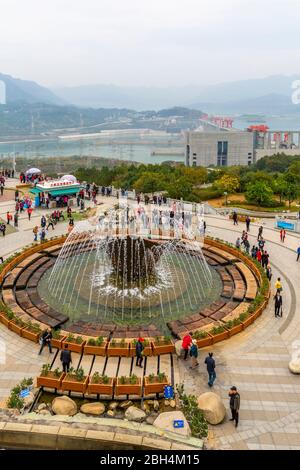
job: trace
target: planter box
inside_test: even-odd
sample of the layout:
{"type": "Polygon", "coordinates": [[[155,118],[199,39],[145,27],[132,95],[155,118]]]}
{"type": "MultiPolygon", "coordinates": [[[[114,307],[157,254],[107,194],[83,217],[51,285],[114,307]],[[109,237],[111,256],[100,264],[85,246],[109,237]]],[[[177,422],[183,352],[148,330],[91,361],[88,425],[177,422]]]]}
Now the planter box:
{"type": "Polygon", "coordinates": [[[8,326],[10,330],[14,331],[16,333],[20,336],[22,336],[22,330],[25,328],[18,325],[12,321],[11,321],[8,326]]]}
{"type": "MultiPolygon", "coordinates": [[[[152,354],[152,350],[151,343],[149,343],[149,346],[145,346],[143,350],[143,356],[151,356],[152,354]]],[[[136,355],[136,348],[133,342],[131,342],[130,345],[130,357],[135,357],[136,355]]]]}
{"type": "Polygon", "coordinates": [[[62,343],[62,349],[64,348],[64,344],[68,344],[68,348],[71,352],[75,352],[81,354],[83,350],[84,344],[85,346],[85,341],[84,341],[80,344],[75,343],[71,342],[70,342],[63,340],[62,343]]]}
{"type": "Polygon", "coordinates": [[[169,382],[167,378],[162,382],[156,382],[155,380],[157,380],[155,377],[154,381],[155,382],[149,382],[149,378],[145,376],[144,381],[144,396],[156,393],[163,393],[164,391],[164,387],[167,385],[169,385],[169,382]]]}
{"type": "Polygon", "coordinates": [[[56,339],[52,338],[51,341],[51,345],[53,348],[62,349],[62,344],[63,340],[67,337],[63,335],[61,335],[59,339],[56,339]]]}
{"type": "Polygon", "coordinates": [[[231,337],[243,330],[243,325],[242,323],[238,325],[237,325],[230,329],[228,328],[229,337],[231,337]]]}
{"type": "Polygon", "coordinates": [[[106,356],[107,342],[104,342],[102,346],[94,346],[86,344],[85,343],[84,350],[84,354],[95,355],[102,356],[106,356]]]}
{"type": "Polygon", "coordinates": [[[247,328],[248,326],[254,322],[254,316],[253,314],[249,316],[246,320],[242,322],[243,325],[243,329],[247,328]]]}
{"type": "Polygon", "coordinates": [[[226,339],[228,339],[229,335],[228,331],[227,330],[223,332],[215,335],[212,335],[213,344],[217,343],[218,342],[222,341],[226,339]]]}
{"type": "Polygon", "coordinates": [[[213,341],[213,340],[212,336],[208,334],[208,336],[204,338],[198,339],[197,340],[196,339],[198,348],[204,348],[204,347],[212,345],[213,341]]]}
{"type": "Polygon", "coordinates": [[[254,321],[262,314],[263,310],[263,306],[260,306],[253,314],[254,321]]]}
{"type": "Polygon", "coordinates": [[[40,342],[39,341],[39,338],[41,334],[40,332],[38,333],[34,332],[30,330],[25,327],[26,328],[23,328],[21,332],[21,336],[27,339],[36,343],[40,342]]]}
{"type": "Polygon", "coordinates": [[[154,342],[152,342],[153,351],[153,355],[160,355],[164,354],[173,353],[175,352],[175,347],[173,343],[169,343],[165,344],[160,343],[158,344],[154,342]]]}
{"type": "Polygon", "coordinates": [[[68,373],[62,381],[61,385],[61,389],[64,391],[69,391],[80,392],[84,394],[86,390],[88,382],[88,376],[86,376],[82,382],[80,382],[76,381],[74,377],[69,374],[68,373]]]}
{"type": "Polygon", "coordinates": [[[62,372],[60,376],[61,377],[55,377],[53,373],[53,372],[50,371],[47,376],[41,376],[37,377],[37,387],[44,387],[48,388],[61,389],[61,383],[66,373],[62,372]]]}
{"type": "Polygon", "coordinates": [[[130,351],[129,346],[130,348],[130,344],[128,343],[127,342],[126,347],[123,347],[123,348],[118,345],[114,347],[110,345],[110,342],[107,347],[107,355],[109,356],[128,357],[129,357],[130,351]]]}
{"type": "Polygon", "coordinates": [[[141,380],[139,377],[137,384],[120,384],[119,382],[119,378],[116,379],[115,390],[115,396],[126,395],[134,395],[141,396],[142,393],[141,380]]]}
{"type": "Polygon", "coordinates": [[[1,323],[7,327],[9,327],[10,320],[9,320],[5,314],[6,313],[0,312],[0,323],[1,323]]]}
{"type": "Polygon", "coordinates": [[[111,377],[109,380],[108,384],[97,383],[93,383],[91,382],[92,378],[90,378],[90,381],[88,385],[88,394],[111,395],[109,396],[113,396],[114,381],[111,377]]]}

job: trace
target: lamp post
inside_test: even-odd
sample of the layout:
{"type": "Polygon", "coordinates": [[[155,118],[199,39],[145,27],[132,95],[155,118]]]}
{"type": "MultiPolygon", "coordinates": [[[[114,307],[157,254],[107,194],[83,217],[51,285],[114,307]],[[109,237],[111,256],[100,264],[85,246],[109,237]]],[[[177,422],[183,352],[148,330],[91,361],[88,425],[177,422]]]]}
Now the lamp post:
{"type": "Polygon", "coordinates": [[[227,198],[228,194],[225,190],[224,194],[225,198],[225,207],[227,207],[227,198]]]}

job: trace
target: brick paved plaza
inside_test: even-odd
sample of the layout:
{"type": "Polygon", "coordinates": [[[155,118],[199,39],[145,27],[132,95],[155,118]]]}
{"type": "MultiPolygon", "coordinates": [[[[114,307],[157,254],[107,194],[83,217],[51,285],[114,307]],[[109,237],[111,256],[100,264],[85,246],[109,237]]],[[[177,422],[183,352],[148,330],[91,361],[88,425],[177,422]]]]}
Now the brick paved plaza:
{"type": "MultiPolygon", "coordinates": [[[[294,342],[300,338],[300,263],[296,263],[296,250],[300,244],[300,236],[288,233],[284,244],[279,241],[279,232],[272,228],[273,220],[264,222],[260,221],[251,225],[249,241],[252,247],[256,240],[259,225],[264,224],[264,237],[271,261],[273,271],[272,288],[273,294],[276,277],[281,276],[283,287],[283,318],[275,318],[272,296],[268,307],[261,317],[245,331],[227,340],[212,346],[216,362],[217,379],[213,390],[222,397],[228,410],[228,390],[233,385],[238,387],[241,397],[240,422],[237,430],[229,420],[229,412],[223,423],[217,426],[210,426],[208,446],[217,449],[300,449],[300,375],[294,375],[289,371],[288,366],[294,342]]],[[[0,400],[4,400],[8,395],[11,388],[25,376],[37,376],[42,364],[51,360],[45,348],[42,357],[37,355],[38,346],[18,336],[0,324],[0,339],[6,346],[6,359],[0,362],[0,400]]],[[[38,225],[43,211],[35,210],[29,223],[26,213],[20,217],[18,231],[0,239],[0,256],[5,257],[33,241],[32,227],[38,225]]],[[[198,395],[209,390],[207,383],[207,374],[203,362],[210,347],[200,351],[200,367],[194,371],[174,355],[174,368],[178,381],[183,381],[188,392],[198,395]]],[[[219,216],[206,216],[207,234],[233,243],[245,227],[242,223],[235,227],[227,218],[219,216]]],[[[14,209],[14,201],[0,200],[0,217],[4,218],[6,211],[14,209]]],[[[104,210],[116,203],[115,198],[103,198],[99,197],[98,203],[103,202],[98,210],[104,210]]],[[[54,235],[65,234],[68,222],[60,222],[55,228],[54,235]]],[[[11,180],[9,184],[12,188],[15,183],[11,180]]]]}

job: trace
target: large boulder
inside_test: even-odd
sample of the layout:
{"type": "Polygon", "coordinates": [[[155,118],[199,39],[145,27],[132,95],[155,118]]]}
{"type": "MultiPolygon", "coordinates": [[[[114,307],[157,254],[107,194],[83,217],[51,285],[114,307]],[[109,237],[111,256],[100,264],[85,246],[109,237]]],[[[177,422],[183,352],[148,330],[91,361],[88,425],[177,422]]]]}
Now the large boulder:
{"type": "Polygon", "coordinates": [[[292,373],[296,374],[300,374],[300,358],[292,358],[292,359],[289,363],[289,369],[292,373]]]}
{"type": "Polygon", "coordinates": [[[134,406],[130,406],[126,411],[125,414],[125,418],[129,421],[143,422],[146,418],[146,413],[142,410],[134,406]]]}
{"type": "Polygon", "coordinates": [[[215,425],[221,423],[224,419],[226,414],[226,410],[224,405],[219,395],[215,393],[211,392],[206,392],[199,396],[198,401],[198,406],[203,412],[206,419],[209,424],[215,425]]]}
{"type": "Polygon", "coordinates": [[[77,406],[76,404],[73,400],[66,396],[59,396],[61,397],[56,397],[52,402],[52,411],[57,415],[61,415],[72,416],[76,414],[77,412],[77,406]]]}
{"type": "Polygon", "coordinates": [[[158,415],[153,424],[153,425],[159,429],[175,433],[185,437],[189,437],[191,435],[191,431],[188,423],[184,415],[181,411],[173,411],[169,412],[164,412],[158,415]],[[174,420],[184,420],[184,427],[180,428],[174,427],[174,420]]]}
{"type": "Polygon", "coordinates": [[[91,403],[87,403],[82,405],[80,409],[81,412],[85,414],[100,416],[101,415],[105,412],[105,406],[103,403],[99,402],[95,402],[91,403]]]}

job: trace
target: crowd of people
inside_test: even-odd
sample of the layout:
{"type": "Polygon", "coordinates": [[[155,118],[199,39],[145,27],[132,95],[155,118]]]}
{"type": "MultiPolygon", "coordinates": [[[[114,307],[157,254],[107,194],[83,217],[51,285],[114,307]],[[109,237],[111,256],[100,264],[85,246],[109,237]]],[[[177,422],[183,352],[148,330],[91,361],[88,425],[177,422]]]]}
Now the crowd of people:
{"type": "Polygon", "coordinates": [[[14,169],[1,169],[0,174],[0,178],[14,178],[15,174],[15,173],[14,169]]]}

